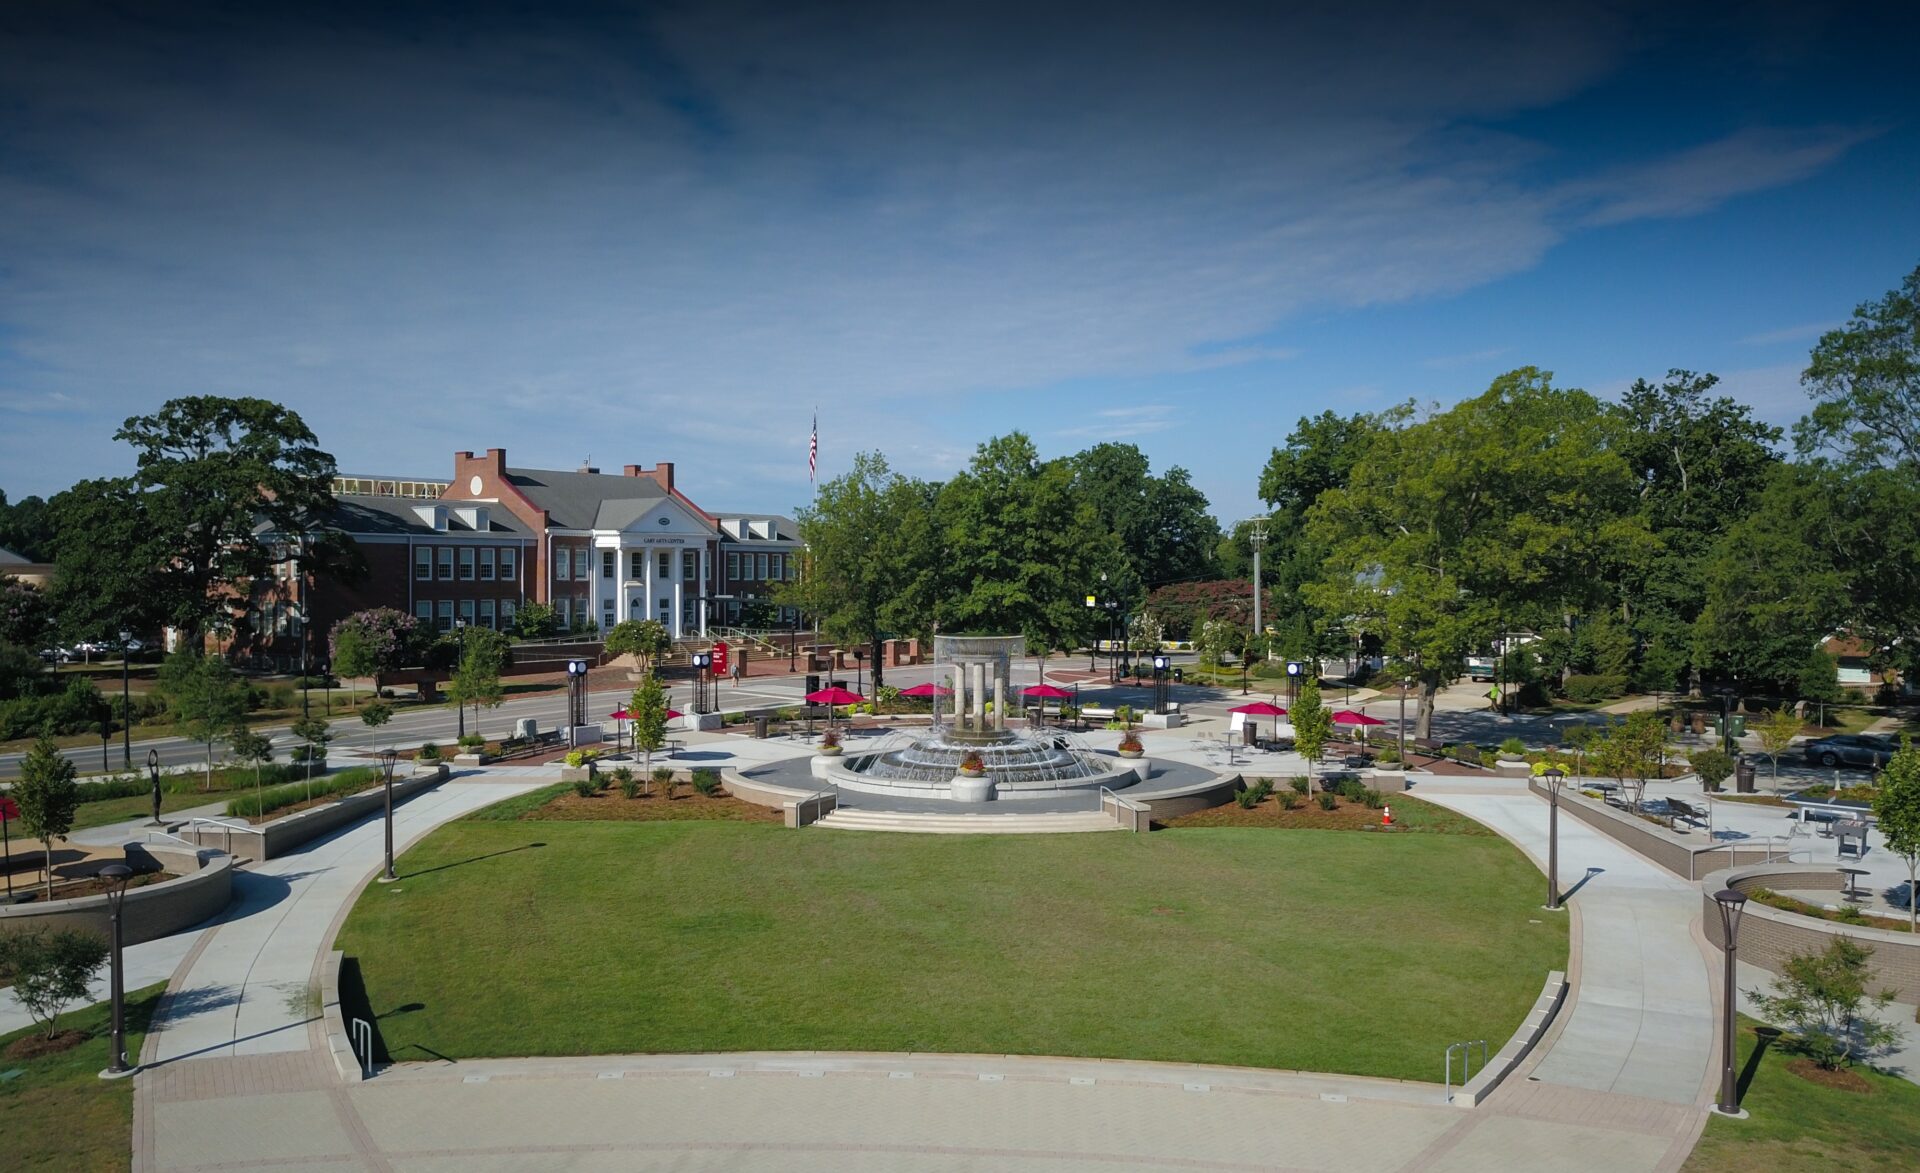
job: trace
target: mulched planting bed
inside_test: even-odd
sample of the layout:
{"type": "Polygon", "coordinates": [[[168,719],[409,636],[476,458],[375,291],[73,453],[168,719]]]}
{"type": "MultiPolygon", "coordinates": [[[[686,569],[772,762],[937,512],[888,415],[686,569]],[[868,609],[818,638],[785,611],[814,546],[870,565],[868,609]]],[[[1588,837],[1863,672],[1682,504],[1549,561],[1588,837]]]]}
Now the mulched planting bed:
{"type": "Polygon", "coordinates": [[[568,792],[521,816],[525,820],[596,821],[716,821],[782,823],[785,818],[781,810],[748,803],[724,793],[711,798],[683,791],[670,800],[657,794],[626,799],[615,788],[588,797],[568,792]]]}
{"type": "Polygon", "coordinates": [[[1394,827],[1381,826],[1382,811],[1345,799],[1338,799],[1334,811],[1322,811],[1315,800],[1304,800],[1292,810],[1283,810],[1277,796],[1268,796],[1253,808],[1242,808],[1235,802],[1173,818],[1162,825],[1174,828],[1211,827],[1267,827],[1287,829],[1371,831],[1376,832],[1441,832],[1466,835],[1490,835],[1494,832],[1468,818],[1403,794],[1388,796],[1387,806],[1393,810],[1394,827]]]}
{"type": "Polygon", "coordinates": [[[5,1047],[0,1055],[9,1060],[27,1060],[68,1050],[93,1037],[88,1031],[73,1029],[59,1030],[50,1038],[38,1030],[16,1039],[5,1047]]]}
{"type": "Polygon", "coordinates": [[[358,796],[372,791],[368,790],[349,794],[317,796],[312,800],[277,808],[262,815],[254,816],[221,816],[225,818],[239,818],[252,825],[260,825],[304,811],[320,807],[332,805],[344,799],[358,796]]]}
{"type": "Polygon", "coordinates": [[[1787,1070],[1798,1077],[1827,1088],[1859,1094],[1872,1094],[1873,1087],[1860,1073],[1844,1068],[1831,1070],[1823,1069],[1811,1059],[1799,1058],[1787,1063],[1787,1070]]]}
{"type": "MultiPolygon", "coordinates": [[[[54,901],[104,894],[112,887],[110,882],[95,878],[80,882],[59,882],[56,874],[54,901]]],[[[44,886],[39,884],[25,885],[16,880],[15,887],[16,896],[25,893],[25,898],[16,901],[21,904],[43,901],[45,894],[44,886]]],[[[156,870],[136,874],[127,881],[128,889],[137,888],[169,878],[163,871],[156,870]]]]}

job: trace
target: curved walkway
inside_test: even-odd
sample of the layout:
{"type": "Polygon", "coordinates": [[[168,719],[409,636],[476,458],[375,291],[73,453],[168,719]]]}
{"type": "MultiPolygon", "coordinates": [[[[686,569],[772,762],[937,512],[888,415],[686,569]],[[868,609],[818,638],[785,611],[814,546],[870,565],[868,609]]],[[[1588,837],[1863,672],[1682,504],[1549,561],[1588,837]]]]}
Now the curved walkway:
{"type": "MultiPolygon", "coordinates": [[[[1481,1109],[1447,1107],[1434,1085],[1240,1069],[1006,1056],[784,1054],[503,1060],[399,1065],[364,1083],[342,1084],[302,1011],[274,1007],[273,993],[301,961],[310,969],[334,922],[379,862],[377,820],[315,849],[304,876],[283,875],[294,907],[266,906],[220,928],[229,945],[189,959],[178,991],[217,991],[245,971],[237,1001],[203,1014],[170,1013],[154,1053],[181,1055],[136,1077],[135,1170],[198,1173],[239,1168],[383,1171],[717,1169],[805,1171],[1146,1169],[1388,1171],[1670,1171],[1678,1168],[1697,1133],[1709,1047],[1697,1028],[1711,1021],[1701,955],[1672,946],[1688,925],[1662,876],[1640,861],[1562,824],[1562,861],[1569,877],[1591,865],[1604,869],[1576,892],[1575,992],[1557,1030],[1481,1109]]],[[[1519,788],[1482,794],[1423,782],[1422,795],[1490,822],[1523,846],[1545,839],[1545,805],[1519,788]]],[[[499,785],[452,781],[415,812],[415,832],[508,792],[499,785]]]]}

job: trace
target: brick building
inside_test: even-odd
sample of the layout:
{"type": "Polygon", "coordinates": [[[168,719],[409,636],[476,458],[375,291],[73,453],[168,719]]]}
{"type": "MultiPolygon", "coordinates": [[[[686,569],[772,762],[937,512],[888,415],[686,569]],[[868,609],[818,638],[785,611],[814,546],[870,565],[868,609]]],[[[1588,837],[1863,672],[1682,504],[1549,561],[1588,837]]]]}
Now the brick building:
{"type": "Polygon", "coordinates": [[[354,539],[369,570],[360,582],[315,581],[304,590],[285,562],[273,582],[257,584],[231,650],[238,656],[297,662],[304,615],[319,640],[345,615],[370,607],[393,607],[447,631],[457,622],[506,628],[530,601],[551,605],[562,627],[589,626],[600,631],[629,618],[657,618],[676,639],[700,638],[714,624],[738,621],[743,603],[769,597],[775,583],[798,576],[801,547],[793,521],[774,515],[712,515],[676,488],[674,464],[628,465],[617,476],[589,467],[566,471],[510,467],[504,449],[456,453],[451,479],[344,475],[335,479],[336,511],[327,526],[354,539]]]}

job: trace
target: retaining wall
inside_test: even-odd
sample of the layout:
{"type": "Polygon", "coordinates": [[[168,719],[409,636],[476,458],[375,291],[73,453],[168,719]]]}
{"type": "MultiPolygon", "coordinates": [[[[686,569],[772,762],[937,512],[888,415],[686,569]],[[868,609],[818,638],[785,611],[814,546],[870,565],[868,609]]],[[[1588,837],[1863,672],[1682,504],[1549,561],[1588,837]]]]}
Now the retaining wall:
{"type": "MultiPolygon", "coordinates": [[[[1692,880],[1717,869],[1767,862],[1769,848],[1740,846],[1737,842],[1691,844],[1676,833],[1581,795],[1570,787],[1563,787],[1558,803],[1562,814],[1578,819],[1681,878],[1692,880]]],[[[1533,793],[1551,801],[1548,787],[1536,778],[1528,782],[1533,793]]]]}
{"type": "MultiPolygon", "coordinates": [[[[1920,940],[1908,933],[1823,920],[1748,901],[1738,926],[1738,958],[1778,974],[1791,954],[1823,951],[1835,937],[1845,936],[1874,950],[1869,964],[1875,976],[1868,986],[1870,993],[1892,988],[1899,1002],[1920,1004],[1920,940]]],[[[1708,875],[1701,881],[1702,921],[1706,935],[1716,948],[1724,948],[1720,914],[1712,894],[1726,887],[1745,893],[1762,887],[1778,891],[1841,891],[1843,879],[1835,867],[1778,863],[1727,868],[1708,875]]]]}
{"type": "Polygon", "coordinates": [[[808,825],[837,807],[837,796],[829,794],[813,800],[813,792],[750,779],[735,771],[725,771],[722,781],[728,793],[746,802],[783,810],[787,827],[796,828],[808,825]]]}
{"type": "MultiPolygon", "coordinates": [[[[282,857],[305,843],[385,809],[384,787],[377,788],[255,826],[181,828],[180,836],[203,846],[224,847],[231,840],[234,852],[260,860],[282,857]]],[[[396,805],[444,782],[450,775],[450,768],[443,762],[426,774],[419,774],[393,783],[393,797],[396,805]]]]}
{"type": "MultiPolygon", "coordinates": [[[[129,843],[125,849],[130,864],[149,866],[156,863],[176,878],[126,890],[122,909],[123,943],[130,946],[163,937],[208,920],[223,911],[231,900],[232,857],[211,848],[192,850],[129,843]]],[[[47,929],[81,929],[107,937],[111,928],[107,895],[101,894],[47,902],[0,907],[0,934],[47,929]]]]}

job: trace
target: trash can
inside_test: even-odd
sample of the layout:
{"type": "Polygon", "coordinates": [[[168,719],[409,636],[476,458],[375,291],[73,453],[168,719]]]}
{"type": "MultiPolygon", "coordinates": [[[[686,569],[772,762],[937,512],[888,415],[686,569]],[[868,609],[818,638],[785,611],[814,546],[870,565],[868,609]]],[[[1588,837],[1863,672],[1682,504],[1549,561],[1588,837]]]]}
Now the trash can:
{"type": "Polygon", "coordinates": [[[1243,744],[1249,746],[1257,746],[1257,725],[1252,721],[1248,721],[1242,725],[1243,744]]]}
{"type": "Polygon", "coordinates": [[[1736,788],[1738,793],[1755,793],[1756,768],[1753,763],[1745,758],[1741,758],[1736,765],[1736,788]]]}
{"type": "Polygon", "coordinates": [[[754,737],[765,740],[769,734],[769,718],[764,715],[754,716],[754,737]]]}
{"type": "Polygon", "coordinates": [[[1731,735],[1736,739],[1744,736],[1746,732],[1746,717],[1742,715],[1734,715],[1730,717],[1731,735]]]}

